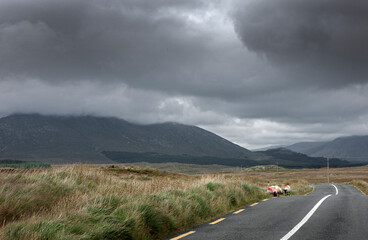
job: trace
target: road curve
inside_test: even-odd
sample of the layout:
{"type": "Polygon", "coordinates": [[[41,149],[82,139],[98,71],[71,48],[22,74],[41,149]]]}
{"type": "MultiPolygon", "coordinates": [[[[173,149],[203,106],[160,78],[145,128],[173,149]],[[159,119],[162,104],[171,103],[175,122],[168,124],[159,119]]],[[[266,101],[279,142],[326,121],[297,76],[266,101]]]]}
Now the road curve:
{"type": "Polygon", "coordinates": [[[210,239],[215,240],[256,239],[342,239],[368,239],[368,196],[363,194],[353,186],[349,185],[335,185],[315,185],[315,191],[306,196],[296,196],[273,198],[266,201],[260,201],[257,205],[251,206],[246,206],[244,211],[241,211],[237,214],[231,213],[222,217],[223,219],[215,224],[204,224],[167,239],[200,240],[210,239]],[[299,223],[299,228],[294,232],[290,231],[295,228],[299,223]]]}

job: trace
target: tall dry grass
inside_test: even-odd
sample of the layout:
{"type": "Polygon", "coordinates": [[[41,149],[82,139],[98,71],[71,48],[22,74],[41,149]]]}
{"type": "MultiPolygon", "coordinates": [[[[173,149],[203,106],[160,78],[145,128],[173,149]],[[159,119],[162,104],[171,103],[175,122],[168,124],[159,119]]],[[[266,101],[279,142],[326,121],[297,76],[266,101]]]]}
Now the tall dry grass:
{"type": "MultiPolygon", "coordinates": [[[[241,206],[252,203],[269,196],[264,192],[268,185],[291,185],[293,194],[304,194],[310,191],[310,184],[326,183],[326,169],[311,169],[295,170],[281,169],[277,172],[273,171],[260,171],[193,175],[186,175],[151,169],[144,169],[120,166],[107,168],[93,167],[85,165],[75,165],[47,169],[0,171],[0,239],[141,239],[159,239],[222,215],[241,206]]],[[[351,183],[368,194],[368,166],[354,168],[330,169],[330,181],[336,183],[351,183]]]]}
{"type": "Polygon", "coordinates": [[[367,182],[363,180],[354,180],[350,183],[353,185],[363,192],[364,194],[368,194],[368,182],[367,182]]]}
{"type": "Polygon", "coordinates": [[[158,239],[214,218],[246,204],[254,202],[267,197],[265,191],[258,184],[259,179],[243,175],[235,176],[220,174],[193,176],[183,175],[156,170],[115,167],[107,169],[103,168],[94,168],[83,165],[63,167],[31,171],[0,172],[0,221],[2,225],[0,235],[4,239],[158,239]]]}

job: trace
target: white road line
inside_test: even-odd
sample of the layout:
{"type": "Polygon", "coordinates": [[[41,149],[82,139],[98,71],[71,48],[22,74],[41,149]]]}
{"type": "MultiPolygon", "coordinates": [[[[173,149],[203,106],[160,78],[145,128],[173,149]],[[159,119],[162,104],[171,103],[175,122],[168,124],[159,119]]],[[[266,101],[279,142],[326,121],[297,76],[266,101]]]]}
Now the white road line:
{"type": "Polygon", "coordinates": [[[283,237],[279,240],[286,240],[288,239],[298,231],[309,219],[323,202],[324,201],[329,197],[332,195],[330,194],[321,199],[309,212],[296,226],[283,237]]]}
{"type": "Polygon", "coordinates": [[[336,191],[336,194],[334,195],[338,195],[338,191],[337,187],[333,184],[330,184],[335,187],[336,191]]]}

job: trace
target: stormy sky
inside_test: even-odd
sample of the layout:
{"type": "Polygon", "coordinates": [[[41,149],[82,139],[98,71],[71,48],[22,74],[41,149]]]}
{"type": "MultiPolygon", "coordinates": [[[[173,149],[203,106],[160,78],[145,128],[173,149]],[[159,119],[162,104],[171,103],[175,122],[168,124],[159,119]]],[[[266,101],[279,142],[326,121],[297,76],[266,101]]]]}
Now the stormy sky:
{"type": "Polygon", "coordinates": [[[273,145],[282,145],[302,141],[318,141],[329,140],[339,136],[368,134],[368,2],[364,0],[272,0],[211,0],[154,0],[0,0],[0,117],[16,113],[66,114],[79,115],[113,116],[140,123],[150,123],[172,121],[201,126],[249,149],[273,145]]]}

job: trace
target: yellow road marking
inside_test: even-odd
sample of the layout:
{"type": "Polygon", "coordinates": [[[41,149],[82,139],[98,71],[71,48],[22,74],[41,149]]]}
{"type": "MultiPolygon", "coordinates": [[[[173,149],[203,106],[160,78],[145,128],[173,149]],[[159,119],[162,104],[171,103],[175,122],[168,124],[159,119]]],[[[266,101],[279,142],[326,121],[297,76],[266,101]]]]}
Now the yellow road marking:
{"type": "Polygon", "coordinates": [[[264,199],[261,201],[266,201],[270,199],[268,199],[264,199]]]}
{"type": "Polygon", "coordinates": [[[255,203],[249,206],[254,206],[258,204],[259,203],[255,203]]]}
{"type": "Polygon", "coordinates": [[[194,233],[197,231],[191,231],[189,232],[188,232],[179,236],[178,236],[174,238],[169,239],[171,240],[177,240],[189,235],[194,233]]]}
{"type": "Polygon", "coordinates": [[[232,214],[237,214],[245,210],[246,209],[241,209],[237,211],[232,214]]]}
{"type": "Polygon", "coordinates": [[[311,192],[305,194],[305,196],[306,196],[311,193],[314,192],[315,188],[313,185],[313,188],[311,192]]]}
{"type": "Polygon", "coordinates": [[[208,224],[212,225],[217,224],[217,223],[222,221],[226,219],[225,218],[221,218],[217,220],[208,224]]]}

